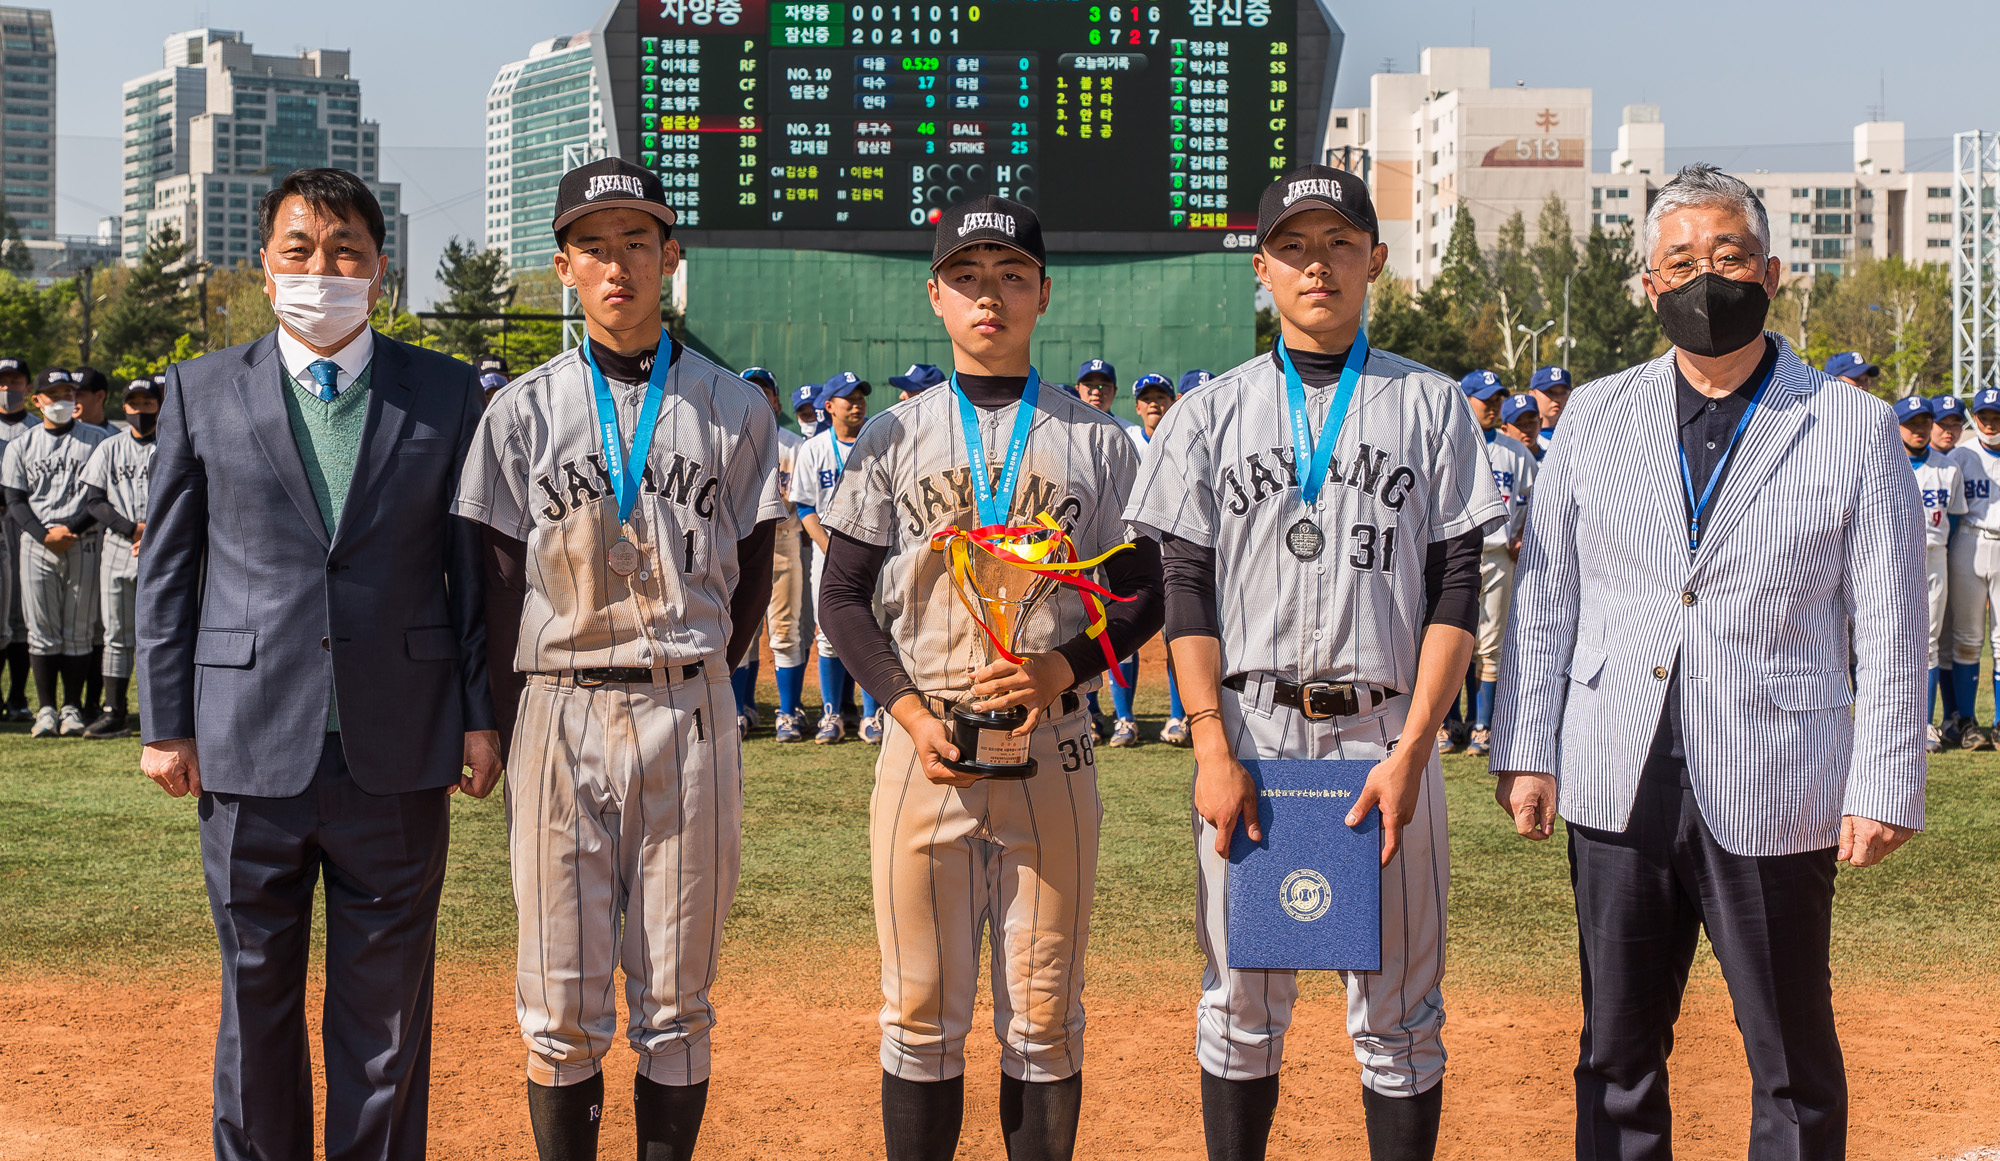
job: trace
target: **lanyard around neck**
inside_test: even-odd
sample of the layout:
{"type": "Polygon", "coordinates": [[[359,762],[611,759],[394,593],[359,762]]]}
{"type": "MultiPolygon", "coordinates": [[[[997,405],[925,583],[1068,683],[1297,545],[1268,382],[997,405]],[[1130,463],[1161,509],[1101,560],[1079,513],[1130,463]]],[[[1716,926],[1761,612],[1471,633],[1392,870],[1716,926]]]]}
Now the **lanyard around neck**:
{"type": "Polygon", "coordinates": [[[1281,338],[1275,344],[1284,373],[1295,463],[1302,497],[1308,507],[1313,506],[1330,468],[1335,447],[1367,356],[1366,332],[1358,330],[1341,373],[1338,387],[1331,401],[1317,442],[1311,433],[1303,382],[1281,338]]]}
{"type": "Polygon", "coordinates": [[[1689,550],[1691,554],[1698,550],[1701,520],[1727,465],[1761,401],[1762,396],[1775,375],[1775,364],[1757,389],[1739,420],[1722,455],[1710,473],[1706,484],[1698,499],[1695,494],[1684,442],[1678,441],[1680,465],[1686,499],[1689,505],[1689,550]]]}
{"type": "Polygon", "coordinates": [[[645,470],[663,397],[667,371],[672,361],[673,348],[670,336],[663,329],[630,450],[629,462],[637,465],[637,471],[627,471],[628,459],[622,454],[617,410],[604,375],[595,359],[589,341],[584,343],[584,357],[591,370],[607,474],[612,491],[617,500],[619,526],[623,528],[628,524],[645,470]]]}
{"type": "Polygon", "coordinates": [[[958,383],[956,372],[951,377],[950,386],[958,407],[972,476],[973,491],[981,524],[987,527],[1006,524],[1012,510],[1019,470],[1035,414],[1039,388],[1039,372],[1031,366],[1019,405],[1001,476],[997,486],[993,485],[980,430],[977,410],[958,383]]]}

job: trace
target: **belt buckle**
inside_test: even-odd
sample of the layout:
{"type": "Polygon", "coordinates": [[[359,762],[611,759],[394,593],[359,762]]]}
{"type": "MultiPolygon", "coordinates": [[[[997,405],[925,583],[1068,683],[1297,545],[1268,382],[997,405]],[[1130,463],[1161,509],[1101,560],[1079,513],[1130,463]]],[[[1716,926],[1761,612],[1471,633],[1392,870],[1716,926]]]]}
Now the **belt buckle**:
{"type": "Polygon", "coordinates": [[[1309,681],[1300,684],[1300,712],[1306,719],[1316,721],[1329,719],[1337,715],[1337,709],[1321,709],[1318,705],[1318,699],[1321,694],[1332,694],[1336,687],[1334,683],[1323,681],[1309,681]]]}
{"type": "Polygon", "coordinates": [[[574,681],[577,686],[585,688],[599,688],[607,683],[602,675],[585,676],[585,671],[579,671],[575,674],[574,681]]]}

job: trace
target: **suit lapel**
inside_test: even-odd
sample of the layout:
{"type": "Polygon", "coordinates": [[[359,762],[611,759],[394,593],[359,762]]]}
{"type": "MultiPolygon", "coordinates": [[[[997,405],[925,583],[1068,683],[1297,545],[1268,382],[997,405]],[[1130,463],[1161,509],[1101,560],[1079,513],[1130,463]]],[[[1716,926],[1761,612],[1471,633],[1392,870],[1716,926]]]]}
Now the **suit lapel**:
{"type": "Polygon", "coordinates": [[[251,432],[290,499],[323,545],[331,544],[320,509],[304,469],[283,394],[288,389],[274,331],[252,347],[247,368],[232,380],[251,432]]]}
{"type": "Polygon", "coordinates": [[[353,475],[335,531],[335,541],[347,530],[350,513],[363,510],[368,497],[386,475],[397,445],[403,437],[414,394],[403,378],[404,355],[399,345],[377,332],[374,337],[369,390],[361,445],[353,475]]]}
{"type": "Polygon", "coordinates": [[[1637,383],[1634,443],[1640,462],[1638,479],[1655,483],[1642,489],[1652,496],[1655,509],[1663,523],[1669,541],[1684,558],[1686,522],[1678,457],[1679,440],[1671,354],[1655,361],[1637,383]]]}
{"type": "Polygon", "coordinates": [[[1712,502],[1714,509],[1693,563],[1698,570],[1715,554],[1717,544],[1726,538],[1757,499],[1768,479],[1793,447],[1810,412],[1806,399],[1819,386],[1781,338],[1779,356],[1757,411],[1734,454],[1735,459],[1712,502]]]}

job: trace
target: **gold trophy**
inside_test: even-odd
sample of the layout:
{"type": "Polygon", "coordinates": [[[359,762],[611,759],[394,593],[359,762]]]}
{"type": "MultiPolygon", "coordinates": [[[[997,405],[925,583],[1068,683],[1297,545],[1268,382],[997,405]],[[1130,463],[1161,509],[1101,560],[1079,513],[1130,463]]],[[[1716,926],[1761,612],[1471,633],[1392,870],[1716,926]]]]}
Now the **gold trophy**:
{"type": "MultiPolygon", "coordinates": [[[[933,547],[948,554],[951,580],[963,605],[985,633],[980,650],[986,664],[1003,659],[1020,664],[1020,647],[1027,622],[1058,587],[1060,572],[1041,568],[1069,562],[1069,541],[1059,528],[1036,526],[1023,528],[947,529],[934,539],[933,547]]],[[[1028,709],[1019,706],[987,711],[973,710],[968,701],[953,711],[953,736],[962,758],[943,763],[958,773],[996,779],[1025,779],[1037,773],[1036,763],[1029,755],[1029,737],[1013,735],[1028,719],[1028,709]]]]}

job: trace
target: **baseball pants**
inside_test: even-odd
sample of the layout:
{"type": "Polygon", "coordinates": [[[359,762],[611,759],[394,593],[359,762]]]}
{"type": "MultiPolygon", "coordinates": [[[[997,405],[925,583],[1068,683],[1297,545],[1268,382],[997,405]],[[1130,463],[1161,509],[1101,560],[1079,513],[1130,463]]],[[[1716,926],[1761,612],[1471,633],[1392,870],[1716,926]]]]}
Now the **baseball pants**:
{"type": "Polygon", "coordinates": [[[92,652],[98,627],[99,577],[102,533],[92,533],[79,538],[69,549],[58,554],[24,533],[17,540],[21,560],[20,579],[24,614],[31,654],[81,656],[92,652]]]}
{"type": "MultiPolygon", "coordinates": [[[[815,599],[822,588],[822,577],[826,557],[825,553],[813,552],[809,568],[811,584],[811,598],[815,599]]],[[[825,636],[820,626],[815,624],[812,631],[815,644],[822,659],[837,659],[838,655],[831,643],[825,636]]],[[[833,698],[839,698],[837,692],[833,698]]]]}
{"type": "MultiPolygon", "coordinates": [[[[1434,753],[1427,767],[1416,815],[1402,831],[1400,852],[1381,873],[1381,971],[1343,973],[1348,997],[1347,1027],[1366,1087],[1385,1096],[1408,1097],[1428,1090],[1440,1080],[1447,1057],[1440,1036],[1445,1017],[1440,987],[1445,965],[1445,916],[1449,877],[1446,807],[1440,762],[1434,753]]],[[[1197,934],[1206,962],[1197,1021],[1197,1054],[1203,1070],[1227,1080],[1255,1080],[1278,1073],[1298,991],[1296,972],[1287,970],[1236,970],[1227,968],[1227,858],[1214,852],[1215,827],[1194,815],[1197,854],[1197,934]]],[[[1270,687],[1254,677],[1243,693],[1222,689],[1220,706],[1226,731],[1239,758],[1311,758],[1379,761],[1400,736],[1408,710],[1408,696],[1395,697],[1368,716],[1312,721],[1291,709],[1259,702],[1257,694],[1270,687]]]]}
{"type": "Polygon", "coordinates": [[[14,642],[14,621],[20,617],[18,609],[18,571],[13,543],[18,538],[5,534],[6,522],[4,512],[0,512],[0,649],[14,642]]]}
{"type": "Polygon", "coordinates": [[[921,772],[909,736],[893,718],[887,719],[871,804],[871,859],[876,923],[883,962],[880,1059],[884,1071],[909,1081],[940,1081],[962,1076],[978,983],[981,930],[991,925],[994,1028],[1005,1074],[1032,1084],[1067,1079],[1083,1067],[1083,971],[1102,817],[1089,718],[1080,707],[1035,731],[1029,749],[1040,770],[1027,780],[985,780],[963,789],[933,783],[921,772]]]}
{"type": "Polygon", "coordinates": [[[781,527],[776,537],[772,592],[767,611],[767,629],[775,667],[791,668],[806,665],[810,650],[810,642],[803,615],[807,583],[800,548],[801,534],[786,531],[781,527]]]}
{"type": "MultiPolygon", "coordinates": [[[[1941,648],[1947,616],[1950,583],[1949,572],[1949,549],[1947,545],[1929,546],[1925,553],[1929,615],[1929,669],[1939,669],[1941,648]]],[[[1931,707],[1926,705],[1926,718],[1931,707]]]]}
{"type": "Polygon", "coordinates": [[[1478,679],[1483,682],[1499,680],[1499,661],[1514,585],[1515,564],[1504,547],[1489,547],[1482,549],[1480,564],[1481,605],[1475,651],[1478,679]]]}
{"type": "Polygon", "coordinates": [[[710,999],[723,927],[739,880],[743,782],[734,697],[720,657],[710,657],[703,673],[682,680],[680,667],[656,672],[657,684],[580,687],[564,676],[530,674],[523,694],[508,771],[506,799],[513,886],[519,921],[517,1007],[531,1081],[547,1086],[573,1085],[597,1074],[616,1034],[615,969],[623,968],[629,1018],[626,1034],[645,1077],[662,1085],[685,1086],[708,1080],[714,1011],[710,999]]]}
{"type": "Polygon", "coordinates": [[[102,665],[102,675],[115,679],[130,678],[133,668],[136,629],[135,610],[138,556],[131,543],[119,536],[106,535],[102,543],[100,577],[100,602],[105,643],[102,665]]]}
{"type": "MultiPolygon", "coordinates": [[[[1988,637],[1987,609],[1990,602],[2000,608],[2000,532],[1987,532],[1966,524],[1948,548],[1948,613],[1955,666],[1976,665],[1988,637]]],[[[2000,645],[2000,620],[1993,624],[1993,638],[2000,645]]]]}

